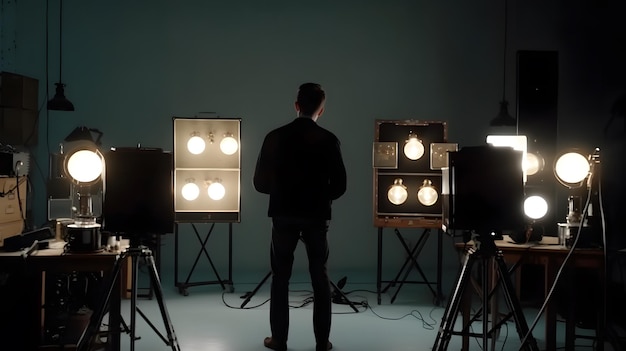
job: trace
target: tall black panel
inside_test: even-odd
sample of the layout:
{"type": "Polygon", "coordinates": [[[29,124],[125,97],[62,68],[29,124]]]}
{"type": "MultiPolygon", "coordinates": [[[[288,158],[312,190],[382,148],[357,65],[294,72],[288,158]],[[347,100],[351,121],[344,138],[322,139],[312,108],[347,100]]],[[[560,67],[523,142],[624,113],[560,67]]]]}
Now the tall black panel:
{"type": "Polygon", "coordinates": [[[544,224],[545,233],[549,235],[555,235],[557,231],[557,224],[561,211],[557,208],[556,185],[552,169],[557,150],[558,94],[558,51],[517,51],[517,99],[518,133],[528,137],[528,152],[540,155],[543,160],[543,167],[534,175],[529,175],[526,186],[526,196],[538,194],[544,196],[548,202],[549,207],[547,215],[540,223],[544,224]]]}

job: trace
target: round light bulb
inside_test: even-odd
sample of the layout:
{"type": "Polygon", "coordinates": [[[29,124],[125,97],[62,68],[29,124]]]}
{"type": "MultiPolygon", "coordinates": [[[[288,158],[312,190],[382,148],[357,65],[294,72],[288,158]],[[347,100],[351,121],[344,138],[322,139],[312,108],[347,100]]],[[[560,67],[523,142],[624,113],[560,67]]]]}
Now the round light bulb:
{"type": "Polygon", "coordinates": [[[524,166],[526,170],[528,176],[531,176],[536,174],[543,169],[544,165],[544,161],[545,162],[541,156],[535,153],[528,152],[526,155],[524,166]]]}
{"type": "Polygon", "coordinates": [[[406,143],[404,147],[404,153],[406,157],[412,160],[417,160],[421,158],[424,154],[424,147],[422,143],[415,137],[410,137],[406,143]]]}
{"type": "Polygon", "coordinates": [[[191,182],[186,184],[182,187],[181,192],[182,195],[185,200],[192,201],[198,198],[200,191],[200,190],[197,184],[191,182]]]}
{"type": "Polygon", "coordinates": [[[438,199],[438,194],[434,187],[432,187],[431,182],[427,180],[424,181],[424,186],[420,187],[420,188],[417,194],[418,201],[425,206],[431,206],[435,204],[438,199]]]}
{"type": "Polygon", "coordinates": [[[95,181],[103,173],[103,160],[96,152],[88,150],[80,150],[70,156],[67,162],[67,170],[70,176],[76,181],[85,183],[95,181]]]}
{"type": "Polygon", "coordinates": [[[225,195],[226,190],[224,186],[220,183],[218,182],[214,182],[209,185],[208,190],[208,194],[211,199],[216,200],[222,200],[225,195]]]}
{"type": "Polygon", "coordinates": [[[236,139],[231,136],[226,136],[228,137],[223,138],[221,142],[220,143],[220,148],[223,153],[227,155],[231,155],[238,151],[238,143],[236,139]]]}
{"type": "Polygon", "coordinates": [[[548,208],[548,204],[546,200],[540,196],[534,195],[527,198],[524,202],[524,212],[529,218],[534,219],[538,219],[542,218],[547,214],[548,208]]]}
{"type": "Polygon", "coordinates": [[[555,166],[555,172],[557,177],[563,182],[573,184],[581,182],[588,176],[590,169],[590,164],[586,157],[576,152],[568,152],[557,159],[555,166]]]}
{"type": "Polygon", "coordinates": [[[402,183],[402,179],[394,179],[394,185],[390,186],[387,194],[388,199],[392,204],[397,205],[401,205],[406,201],[408,197],[408,193],[405,186],[402,183]]]}
{"type": "Polygon", "coordinates": [[[206,144],[204,140],[204,139],[199,136],[193,136],[188,140],[187,145],[187,147],[189,152],[196,155],[200,154],[205,150],[206,144]]]}

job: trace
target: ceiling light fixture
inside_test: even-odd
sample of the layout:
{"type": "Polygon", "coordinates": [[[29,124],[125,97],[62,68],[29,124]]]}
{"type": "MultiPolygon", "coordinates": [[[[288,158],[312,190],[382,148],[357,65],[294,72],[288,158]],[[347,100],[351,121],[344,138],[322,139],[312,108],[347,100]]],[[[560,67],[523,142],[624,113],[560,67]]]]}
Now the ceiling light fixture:
{"type": "Polygon", "coordinates": [[[62,81],[62,26],[63,0],[60,0],[59,11],[59,82],[55,83],[56,87],[56,92],[53,98],[47,102],[47,110],[68,111],[74,111],[74,105],[65,97],[64,90],[65,85],[62,81]]]}
{"type": "Polygon", "coordinates": [[[504,19],[504,38],[503,61],[502,94],[502,98],[500,102],[500,108],[499,112],[495,118],[490,121],[490,126],[517,126],[517,120],[509,114],[508,109],[509,102],[506,99],[506,65],[507,43],[508,12],[508,1],[506,0],[504,2],[505,21],[504,19]]]}

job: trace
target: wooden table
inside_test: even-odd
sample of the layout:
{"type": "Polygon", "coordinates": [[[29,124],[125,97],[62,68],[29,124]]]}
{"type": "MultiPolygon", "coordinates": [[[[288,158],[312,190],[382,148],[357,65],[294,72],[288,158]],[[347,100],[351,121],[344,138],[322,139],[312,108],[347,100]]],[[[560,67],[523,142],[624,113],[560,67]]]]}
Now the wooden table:
{"type": "MultiPolygon", "coordinates": [[[[26,343],[29,350],[36,349],[41,346],[43,331],[45,286],[44,282],[45,273],[95,272],[102,272],[107,280],[107,274],[111,273],[115,263],[119,257],[119,252],[77,253],[64,253],[61,247],[35,251],[25,259],[20,252],[0,252],[0,271],[7,271],[20,272],[27,276],[25,290],[27,304],[24,308],[25,317],[22,317],[25,322],[27,339],[26,343]]],[[[121,324],[120,312],[121,292],[121,274],[114,284],[112,291],[120,293],[113,293],[110,300],[109,313],[109,328],[118,328],[121,324]]],[[[108,345],[110,350],[120,350],[120,333],[113,331],[108,338],[108,345]]]]}
{"type": "MultiPolygon", "coordinates": [[[[506,235],[503,240],[496,240],[496,246],[502,251],[505,262],[509,265],[537,264],[544,267],[544,298],[547,297],[560,268],[570,253],[570,249],[549,241],[550,237],[544,238],[544,241],[536,243],[516,244],[506,235]]],[[[574,287],[573,282],[569,275],[573,268],[589,268],[597,270],[601,285],[597,288],[604,289],[605,276],[605,263],[603,249],[575,249],[569,256],[567,264],[560,279],[567,279],[566,285],[574,287]]],[[[554,295],[546,305],[545,316],[545,338],[547,350],[556,350],[556,340],[557,306],[554,295]]],[[[576,322],[574,318],[575,308],[569,308],[570,312],[566,322],[566,350],[574,350],[576,322]]],[[[605,292],[602,290],[600,301],[597,301],[600,308],[598,316],[598,331],[603,334],[606,322],[605,318],[606,312],[604,308],[605,292]]],[[[515,284],[518,295],[521,287],[520,274],[516,274],[515,284]]],[[[456,248],[461,251],[472,243],[457,243],[456,248]]],[[[600,340],[598,347],[602,349],[603,335],[597,335],[600,340]]],[[[528,321],[529,327],[532,321],[528,321]]]]}

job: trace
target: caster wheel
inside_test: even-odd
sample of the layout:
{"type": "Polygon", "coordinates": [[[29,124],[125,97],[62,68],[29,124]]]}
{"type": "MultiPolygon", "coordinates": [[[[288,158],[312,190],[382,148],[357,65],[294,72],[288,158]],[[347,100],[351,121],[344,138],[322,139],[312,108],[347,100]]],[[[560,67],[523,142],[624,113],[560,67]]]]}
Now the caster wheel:
{"type": "Polygon", "coordinates": [[[224,288],[225,292],[229,293],[233,293],[234,291],[234,286],[230,284],[226,284],[224,288]]]}

